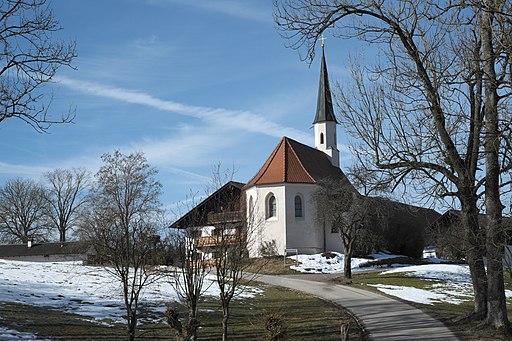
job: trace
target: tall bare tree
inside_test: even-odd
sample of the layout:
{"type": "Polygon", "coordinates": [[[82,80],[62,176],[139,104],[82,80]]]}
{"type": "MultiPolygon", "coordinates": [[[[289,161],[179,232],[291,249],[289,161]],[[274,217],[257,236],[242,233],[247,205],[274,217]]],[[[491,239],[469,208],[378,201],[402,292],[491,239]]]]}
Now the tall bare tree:
{"type": "Polygon", "coordinates": [[[51,10],[49,0],[1,0],[0,5],[0,122],[13,117],[20,119],[33,127],[36,131],[45,131],[54,123],[71,122],[74,114],[70,112],[54,118],[49,113],[49,105],[52,98],[45,86],[52,81],[58,70],[62,66],[71,67],[71,62],[76,55],[74,42],[67,43],[54,38],[55,33],[61,29],[51,10]]]}
{"type": "Polygon", "coordinates": [[[143,154],[139,152],[126,155],[117,150],[113,154],[106,154],[102,156],[103,165],[96,175],[96,184],[91,193],[89,209],[84,214],[81,230],[93,244],[100,260],[106,265],[106,269],[121,282],[126,311],[127,327],[127,340],[134,340],[139,316],[139,301],[142,289],[160,277],[152,258],[158,229],[155,222],[158,222],[160,207],[159,197],[161,192],[161,185],[155,178],[157,170],[150,166],[143,154]]]}
{"type": "MultiPolygon", "coordinates": [[[[198,339],[198,333],[200,322],[198,311],[201,298],[207,288],[205,281],[207,276],[210,272],[210,266],[205,258],[205,254],[197,250],[196,238],[198,231],[192,226],[174,232],[170,238],[173,250],[176,250],[176,256],[174,260],[174,270],[171,274],[170,282],[178,296],[187,308],[188,314],[184,329],[177,331],[182,340],[190,340],[194,341],[198,339]]],[[[196,221],[193,217],[191,221],[196,221]]]]}
{"type": "Polygon", "coordinates": [[[506,227],[502,221],[503,208],[501,197],[500,174],[504,171],[508,171],[512,166],[510,162],[510,148],[505,148],[506,153],[500,162],[500,145],[509,145],[512,135],[510,130],[504,132],[500,126],[500,118],[505,121],[506,125],[510,125],[510,115],[500,116],[500,110],[505,112],[511,109],[506,100],[511,94],[512,76],[512,41],[509,34],[512,29],[512,3],[508,1],[496,1],[486,0],[480,2],[475,11],[479,28],[481,47],[481,56],[484,102],[482,111],[485,118],[485,135],[484,139],[485,163],[485,204],[487,223],[487,238],[486,243],[487,259],[488,303],[487,322],[497,327],[509,327],[506,304],[503,269],[503,259],[505,255],[506,227]]]}
{"type": "Polygon", "coordinates": [[[217,207],[216,213],[212,213],[210,217],[210,222],[215,228],[214,242],[212,248],[215,255],[213,262],[216,278],[216,283],[220,292],[220,299],[223,313],[222,328],[222,341],[228,340],[228,328],[230,316],[230,306],[233,299],[240,296],[246,287],[245,285],[253,279],[252,276],[259,271],[250,265],[249,250],[253,248],[257,237],[260,232],[263,223],[257,219],[256,215],[247,213],[255,208],[247,208],[245,204],[245,197],[232,193],[223,199],[225,199],[221,207],[217,207]],[[236,209],[224,211],[222,209],[227,207],[231,207],[236,209]],[[250,266],[252,275],[245,274],[250,266]]]}
{"type": "Polygon", "coordinates": [[[76,225],[79,211],[86,201],[87,190],[89,178],[89,172],[84,169],[74,169],[69,170],[57,169],[45,174],[45,177],[48,184],[45,196],[47,200],[49,209],[48,216],[52,226],[59,232],[59,242],[65,242],[68,232],[76,225]]]}
{"type": "Polygon", "coordinates": [[[314,55],[314,47],[321,34],[327,30],[337,37],[344,38],[356,37],[380,49],[382,58],[371,68],[353,64],[353,88],[349,90],[340,87],[338,97],[342,119],[346,127],[359,142],[356,146],[360,161],[370,168],[374,167],[386,173],[390,183],[411,185],[424,197],[455,197],[461,207],[461,222],[465,229],[467,242],[467,259],[470,267],[475,296],[475,316],[487,318],[488,323],[496,327],[508,326],[502,284],[502,271],[492,264],[488,269],[488,277],[484,268],[485,232],[478,224],[478,203],[486,186],[487,211],[493,221],[487,233],[487,254],[490,264],[501,263],[503,232],[500,221],[498,175],[510,169],[510,157],[503,157],[497,166],[496,147],[509,145],[510,130],[498,128],[510,111],[510,53],[511,5],[509,1],[431,1],[413,2],[409,1],[295,0],[276,1],[275,19],[283,35],[290,39],[294,47],[306,47],[310,60],[314,55]]]}
{"type": "Polygon", "coordinates": [[[211,186],[212,190],[218,190],[207,218],[208,224],[214,228],[211,240],[211,251],[214,256],[212,260],[216,278],[216,283],[220,292],[220,300],[223,314],[222,325],[222,340],[226,341],[229,337],[228,327],[230,316],[230,307],[233,299],[240,296],[247,287],[243,285],[251,281],[259,269],[252,267],[249,258],[249,250],[254,248],[256,240],[261,232],[263,224],[262,218],[254,214],[254,203],[246,204],[246,199],[240,187],[230,185],[236,172],[234,167],[223,169],[221,162],[212,167],[212,175],[211,186]],[[246,273],[250,266],[252,275],[246,273]]]}
{"type": "Polygon", "coordinates": [[[317,219],[321,224],[325,224],[338,232],[343,246],[344,260],[344,277],[348,279],[352,278],[351,265],[351,260],[354,253],[354,247],[359,234],[368,226],[369,216],[370,210],[372,206],[369,201],[369,197],[363,196],[356,191],[350,186],[346,186],[346,183],[333,179],[327,178],[320,181],[318,189],[312,194],[312,200],[316,206],[317,219]]]}
{"type": "Polygon", "coordinates": [[[17,178],[19,179],[8,180],[0,189],[0,232],[4,240],[8,242],[19,242],[26,243],[32,239],[43,242],[46,238],[46,219],[47,203],[45,199],[43,187],[32,180],[17,178]]]}

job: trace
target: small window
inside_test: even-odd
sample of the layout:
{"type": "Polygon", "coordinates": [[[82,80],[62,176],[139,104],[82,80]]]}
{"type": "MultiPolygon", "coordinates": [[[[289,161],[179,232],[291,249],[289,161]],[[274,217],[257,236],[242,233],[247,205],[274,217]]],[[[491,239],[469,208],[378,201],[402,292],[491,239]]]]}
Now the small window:
{"type": "Polygon", "coordinates": [[[295,210],[295,217],[303,217],[303,213],[302,198],[298,195],[296,195],[294,200],[295,210]]]}
{"type": "Polygon", "coordinates": [[[269,196],[268,201],[267,214],[267,218],[276,217],[277,210],[276,199],[274,195],[273,194],[269,196]]]}
{"type": "Polygon", "coordinates": [[[320,144],[324,144],[324,134],[322,133],[320,133],[320,144]]]}
{"type": "Polygon", "coordinates": [[[249,210],[248,208],[249,214],[249,218],[253,219],[252,218],[254,213],[254,201],[252,196],[250,196],[249,201],[249,210]]]}

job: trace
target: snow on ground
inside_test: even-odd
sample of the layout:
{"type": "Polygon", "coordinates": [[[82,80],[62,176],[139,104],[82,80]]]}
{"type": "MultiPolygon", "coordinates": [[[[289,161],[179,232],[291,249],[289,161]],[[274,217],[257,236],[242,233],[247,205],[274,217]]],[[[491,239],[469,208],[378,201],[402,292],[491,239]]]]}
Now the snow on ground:
{"type": "Polygon", "coordinates": [[[31,333],[21,332],[14,330],[1,327],[0,328],[0,340],[5,341],[29,340],[34,340],[36,339],[42,341],[48,341],[48,339],[38,339],[36,335],[31,333]]]}
{"type": "MultiPolygon", "coordinates": [[[[109,319],[115,322],[124,321],[124,308],[121,285],[115,278],[102,267],[85,266],[78,263],[69,262],[53,263],[14,261],[0,260],[0,301],[14,302],[32,305],[45,306],[90,317],[99,320],[109,319]]],[[[154,312],[162,313],[167,303],[178,300],[177,294],[165,278],[144,288],[140,302],[149,305],[154,312]]],[[[206,296],[218,296],[219,292],[217,285],[213,283],[214,277],[210,276],[205,282],[206,296]]],[[[249,287],[244,293],[247,298],[259,292],[257,288],[249,287]]],[[[2,335],[0,330],[0,339],[3,340],[2,335]]]]}
{"type": "MultiPolygon", "coordinates": [[[[473,298],[473,290],[469,268],[467,265],[444,264],[429,264],[425,265],[411,266],[393,269],[382,272],[382,275],[397,273],[403,273],[407,276],[419,278],[432,281],[432,285],[427,289],[429,290],[395,286],[375,285],[377,289],[390,295],[395,296],[413,302],[428,304],[439,302],[455,304],[460,304],[466,301],[471,301],[473,298]],[[413,291],[414,295],[407,294],[413,291]]],[[[507,290],[505,295],[512,298],[512,292],[507,290]]]]}
{"type": "Polygon", "coordinates": [[[381,273],[382,275],[398,273],[403,273],[407,276],[420,278],[432,282],[431,286],[427,284],[426,288],[422,289],[404,286],[385,285],[379,284],[372,286],[385,293],[408,301],[425,304],[432,304],[436,302],[459,304],[472,299],[473,293],[471,279],[468,266],[466,265],[442,264],[436,261],[436,264],[409,266],[388,270],[381,273]]]}
{"type": "MultiPolygon", "coordinates": [[[[299,264],[289,267],[292,269],[304,273],[343,273],[344,261],[344,255],[337,252],[329,252],[328,254],[333,255],[333,258],[329,258],[322,256],[322,254],[290,256],[288,258],[292,260],[298,259],[299,264]]],[[[377,253],[371,254],[366,258],[351,258],[351,265],[352,271],[375,269],[381,268],[381,266],[363,267],[359,267],[360,265],[372,260],[373,259],[384,259],[402,257],[404,256],[390,254],[388,253],[381,252],[377,253]]],[[[387,269],[388,265],[385,266],[387,269]]]]}
{"type": "MultiPolygon", "coordinates": [[[[442,293],[434,292],[428,290],[411,287],[397,286],[379,284],[375,285],[370,285],[376,288],[380,291],[392,296],[398,297],[405,300],[425,304],[431,304],[436,301],[442,301],[446,302],[448,296],[442,293]]],[[[455,303],[455,301],[452,302],[455,303]]]]}
{"type": "MultiPolygon", "coordinates": [[[[394,268],[382,272],[381,274],[403,273],[407,276],[420,278],[431,282],[431,286],[427,283],[423,289],[413,287],[389,285],[382,284],[372,285],[382,292],[408,301],[426,304],[432,304],[436,302],[441,302],[455,304],[459,304],[473,299],[473,289],[468,265],[446,264],[442,264],[447,261],[436,258],[430,258],[424,260],[433,264],[411,266],[395,264],[384,266],[394,268]]],[[[343,273],[343,267],[344,255],[339,253],[332,252],[334,258],[328,258],[324,257],[320,254],[312,255],[299,255],[298,260],[300,264],[289,268],[305,273],[343,273]]],[[[368,262],[370,259],[358,258],[352,258],[351,266],[353,272],[372,269],[382,269],[378,266],[366,267],[359,267],[359,265],[368,262]]],[[[383,253],[368,255],[372,258],[377,259],[395,258],[400,256],[383,253]]],[[[506,290],[507,297],[512,297],[512,291],[506,290]]],[[[297,256],[290,256],[289,259],[295,260],[297,256]]]]}
{"type": "MultiPolygon", "coordinates": [[[[344,255],[340,253],[334,252],[330,252],[335,257],[329,258],[324,257],[320,254],[310,255],[306,255],[290,256],[287,258],[294,260],[298,259],[299,264],[294,266],[290,266],[291,269],[301,272],[306,273],[343,273],[344,255]]],[[[353,269],[358,268],[359,264],[364,263],[368,261],[368,259],[358,258],[352,258],[351,265],[353,269]]]]}

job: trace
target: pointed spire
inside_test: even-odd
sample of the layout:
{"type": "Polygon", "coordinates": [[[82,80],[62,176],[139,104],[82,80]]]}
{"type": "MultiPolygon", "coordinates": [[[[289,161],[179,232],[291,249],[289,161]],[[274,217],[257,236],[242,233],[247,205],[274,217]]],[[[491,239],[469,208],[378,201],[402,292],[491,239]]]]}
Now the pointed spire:
{"type": "Polygon", "coordinates": [[[315,118],[313,124],[328,121],[333,121],[336,123],[338,123],[335,117],[333,107],[331,93],[329,85],[328,75],[325,58],[324,51],[324,40],[322,37],[322,54],[319,86],[317,104],[317,109],[315,118]]]}

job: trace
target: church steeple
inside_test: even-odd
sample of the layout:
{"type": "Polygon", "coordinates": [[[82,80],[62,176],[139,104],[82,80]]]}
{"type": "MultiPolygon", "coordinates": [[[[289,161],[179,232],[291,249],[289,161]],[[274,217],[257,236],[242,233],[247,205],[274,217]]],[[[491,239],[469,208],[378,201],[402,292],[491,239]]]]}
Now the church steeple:
{"type": "Polygon", "coordinates": [[[319,85],[317,101],[317,106],[316,115],[313,124],[314,124],[326,121],[333,121],[336,123],[338,123],[335,117],[333,108],[332,99],[329,83],[324,51],[324,44],[322,41],[322,53],[319,85]]]}
{"type": "Polygon", "coordinates": [[[337,148],[337,142],[336,131],[338,122],[335,117],[329,83],[324,51],[324,44],[322,38],[322,54],[320,76],[318,94],[316,115],[313,123],[314,127],[315,141],[315,148],[322,151],[328,155],[332,164],[337,167],[339,167],[339,152],[337,148]]]}

